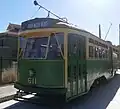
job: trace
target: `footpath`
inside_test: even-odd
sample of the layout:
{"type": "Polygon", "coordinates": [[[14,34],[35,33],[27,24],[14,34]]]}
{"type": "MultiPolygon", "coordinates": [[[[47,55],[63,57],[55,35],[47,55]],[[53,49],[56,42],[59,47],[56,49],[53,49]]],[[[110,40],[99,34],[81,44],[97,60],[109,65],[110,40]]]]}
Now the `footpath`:
{"type": "Polygon", "coordinates": [[[15,94],[16,94],[17,89],[14,88],[14,85],[3,85],[5,86],[0,86],[0,103],[13,99],[15,94]]]}

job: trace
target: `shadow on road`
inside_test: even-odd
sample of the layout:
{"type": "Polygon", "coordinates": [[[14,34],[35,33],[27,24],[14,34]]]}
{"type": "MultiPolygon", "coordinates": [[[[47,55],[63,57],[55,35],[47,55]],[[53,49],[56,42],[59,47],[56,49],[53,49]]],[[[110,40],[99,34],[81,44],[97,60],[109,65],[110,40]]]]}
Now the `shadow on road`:
{"type": "Polygon", "coordinates": [[[106,84],[99,86],[92,90],[87,94],[81,97],[80,97],[77,99],[68,104],[65,109],[106,109],[109,104],[112,100],[120,87],[120,75],[117,74],[115,77],[110,80],[109,80],[108,84],[106,84]]]}
{"type": "MultiPolygon", "coordinates": [[[[87,94],[83,96],[78,98],[78,99],[72,101],[65,106],[64,105],[64,109],[106,109],[109,104],[112,100],[117,92],[117,91],[120,87],[120,75],[117,74],[114,78],[109,81],[108,84],[106,84],[99,86],[92,90],[87,94]]],[[[43,107],[39,105],[32,104],[26,103],[19,103],[21,102],[17,103],[5,109],[34,109],[32,108],[37,109],[50,109],[52,108],[43,107]]]]}

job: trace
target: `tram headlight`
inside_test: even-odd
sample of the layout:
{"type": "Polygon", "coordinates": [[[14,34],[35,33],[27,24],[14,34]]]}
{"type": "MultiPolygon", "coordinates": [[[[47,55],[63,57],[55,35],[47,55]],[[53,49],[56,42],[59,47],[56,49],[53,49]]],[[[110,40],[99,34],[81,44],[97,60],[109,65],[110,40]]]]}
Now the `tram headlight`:
{"type": "Polygon", "coordinates": [[[31,77],[35,76],[35,71],[33,69],[29,69],[29,76],[31,77]]]}

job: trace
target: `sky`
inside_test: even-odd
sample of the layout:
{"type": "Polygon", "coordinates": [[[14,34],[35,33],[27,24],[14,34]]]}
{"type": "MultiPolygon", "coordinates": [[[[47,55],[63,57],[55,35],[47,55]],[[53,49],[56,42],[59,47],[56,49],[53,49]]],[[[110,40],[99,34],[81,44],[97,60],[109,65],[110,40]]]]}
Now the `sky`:
{"type": "MultiPolygon", "coordinates": [[[[46,8],[55,13],[61,17],[67,17],[68,21],[74,24],[79,26],[79,28],[86,30],[98,36],[99,32],[99,24],[101,24],[101,31],[102,39],[104,39],[110,25],[111,22],[112,24],[112,25],[109,33],[106,39],[107,40],[111,41],[113,44],[118,45],[119,43],[119,31],[120,15],[120,10],[119,3],[120,5],[120,0],[37,0],[38,2],[39,3],[46,8]]],[[[35,14],[36,10],[37,12],[38,7],[34,6],[33,1],[35,0],[1,0],[0,5],[0,32],[5,31],[7,27],[8,24],[11,23],[21,24],[21,22],[28,20],[32,18],[39,17],[45,17],[47,16],[47,12],[42,9],[35,14]]]]}

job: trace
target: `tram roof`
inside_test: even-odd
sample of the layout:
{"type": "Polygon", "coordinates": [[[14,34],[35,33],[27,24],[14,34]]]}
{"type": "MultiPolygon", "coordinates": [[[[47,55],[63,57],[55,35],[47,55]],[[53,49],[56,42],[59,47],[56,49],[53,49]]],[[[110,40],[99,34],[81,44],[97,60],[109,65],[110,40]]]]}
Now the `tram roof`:
{"type": "Polygon", "coordinates": [[[21,29],[22,31],[35,29],[46,28],[67,28],[74,29],[78,31],[83,32],[87,34],[92,35],[92,37],[97,38],[99,40],[109,43],[111,45],[113,44],[109,41],[106,41],[98,37],[92,33],[89,32],[83,29],[81,29],[77,27],[76,26],[61,20],[53,18],[35,18],[33,19],[32,19],[22,22],[21,29]]]}
{"type": "Polygon", "coordinates": [[[70,28],[75,29],[81,31],[79,30],[89,33],[91,33],[87,31],[82,29],[79,29],[74,25],[61,20],[53,18],[35,18],[33,19],[32,19],[22,22],[21,30],[24,30],[22,31],[27,30],[33,29],[44,28],[53,28],[51,27],[56,28],[70,28]],[[44,25],[44,23],[46,23],[47,21],[47,24],[44,25]],[[34,26],[38,26],[39,27],[34,27],[34,26]],[[43,27],[41,27],[42,24],[43,27]]]}
{"type": "Polygon", "coordinates": [[[22,22],[21,29],[22,31],[27,30],[35,29],[44,28],[68,28],[73,29],[87,33],[88,33],[96,37],[98,37],[93,34],[83,29],[81,29],[72,24],[68,23],[58,19],[52,18],[35,18],[33,19],[32,19],[22,22]],[[43,27],[41,27],[42,24],[43,27]]]}

